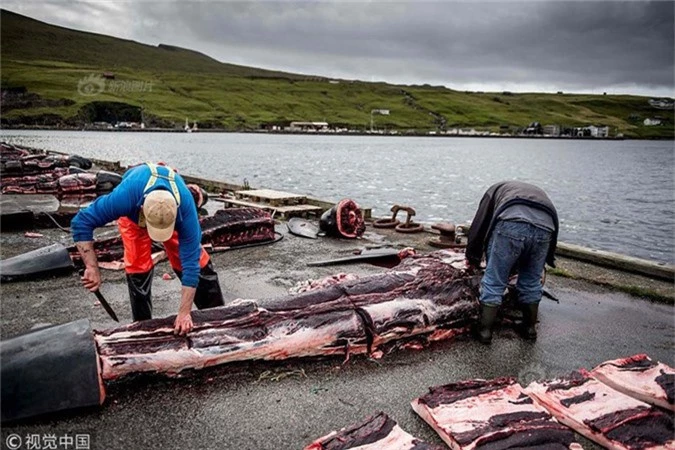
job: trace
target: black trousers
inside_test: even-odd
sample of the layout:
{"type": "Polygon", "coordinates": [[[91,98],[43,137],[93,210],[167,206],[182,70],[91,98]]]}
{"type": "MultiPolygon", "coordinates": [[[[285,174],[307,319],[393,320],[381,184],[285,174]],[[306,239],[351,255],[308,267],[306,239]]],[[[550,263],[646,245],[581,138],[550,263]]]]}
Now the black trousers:
{"type": "MultiPolygon", "coordinates": [[[[129,292],[133,321],[147,320],[152,318],[152,308],[151,295],[152,281],[154,268],[148,272],[139,274],[127,274],[127,281],[129,292]]],[[[200,271],[199,279],[194,301],[195,306],[200,310],[224,305],[222,293],[219,282],[218,276],[214,269],[211,260],[200,271]]],[[[175,271],[180,280],[182,278],[182,271],[175,271]]]]}

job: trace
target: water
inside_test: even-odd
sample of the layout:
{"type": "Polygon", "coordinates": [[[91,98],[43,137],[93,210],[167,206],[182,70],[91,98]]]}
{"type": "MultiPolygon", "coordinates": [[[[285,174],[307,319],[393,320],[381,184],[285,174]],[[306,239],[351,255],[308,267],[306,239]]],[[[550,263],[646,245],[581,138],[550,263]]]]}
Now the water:
{"type": "Polygon", "coordinates": [[[146,161],[164,161],[186,174],[241,184],[246,178],[252,187],[263,187],[307,194],[330,200],[349,197],[372,209],[375,216],[386,216],[394,203],[412,205],[417,211],[416,219],[424,222],[451,221],[458,223],[471,220],[484,191],[493,183],[507,179],[516,179],[537,184],[547,192],[557,207],[561,221],[560,240],[591,247],[669,263],[675,262],[675,156],[672,141],[604,141],[460,138],[245,134],[223,133],[190,133],[74,132],[2,130],[2,139],[10,142],[131,164],[146,161]]]}

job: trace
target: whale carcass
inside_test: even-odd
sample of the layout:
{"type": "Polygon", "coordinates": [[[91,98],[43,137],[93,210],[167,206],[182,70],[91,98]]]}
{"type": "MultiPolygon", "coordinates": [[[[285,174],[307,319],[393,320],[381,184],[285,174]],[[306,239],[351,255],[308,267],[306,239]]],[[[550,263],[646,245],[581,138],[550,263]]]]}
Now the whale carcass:
{"type": "MultiPolygon", "coordinates": [[[[69,373],[55,379],[40,361],[53,359],[51,347],[43,345],[29,355],[22,354],[23,347],[11,339],[0,344],[2,367],[2,421],[9,420],[78,406],[76,400],[65,404],[51,401],[49,396],[34,396],[33,392],[88,390],[85,403],[79,406],[90,406],[93,399],[104,399],[104,382],[139,373],[175,374],[179,372],[238,361],[265,360],[320,356],[339,356],[343,358],[356,354],[369,354],[377,358],[394,345],[411,341],[416,344],[443,339],[465,332],[477,315],[479,275],[464,271],[462,254],[441,251],[429,255],[408,257],[399,266],[384,272],[363,277],[349,276],[338,282],[314,283],[310,289],[260,304],[254,300],[239,300],[222,307],[192,312],[194,329],[184,337],[173,334],[174,317],[144,321],[106,330],[85,331],[85,325],[78,327],[80,351],[67,353],[61,364],[67,367],[87,366],[89,372],[96,371],[100,382],[78,383],[78,378],[69,373]],[[20,404],[4,401],[25,396],[42,407],[28,409],[20,404]],[[27,372],[32,374],[29,383],[21,382],[27,372]]],[[[64,334],[63,328],[41,330],[40,342],[50,342],[50,330],[64,334]]]]}
{"type": "Polygon", "coordinates": [[[140,372],[171,373],[245,360],[276,360],[297,357],[363,354],[379,355],[389,342],[416,338],[428,341],[445,339],[465,331],[476,315],[478,276],[472,276],[452,265],[462,264],[455,255],[440,252],[427,256],[415,256],[405,259],[398,267],[382,273],[363,277],[352,277],[348,280],[277,299],[262,307],[254,300],[240,300],[223,307],[193,312],[194,330],[186,336],[175,336],[173,330],[173,317],[144,321],[94,333],[104,380],[112,380],[127,375],[140,372]]]}

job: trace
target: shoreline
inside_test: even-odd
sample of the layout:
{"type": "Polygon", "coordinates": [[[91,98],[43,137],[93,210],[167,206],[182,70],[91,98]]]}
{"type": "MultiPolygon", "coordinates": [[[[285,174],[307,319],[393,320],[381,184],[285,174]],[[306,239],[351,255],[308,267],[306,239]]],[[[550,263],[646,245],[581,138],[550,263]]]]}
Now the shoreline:
{"type": "MultiPolygon", "coordinates": [[[[199,133],[230,133],[276,135],[309,135],[332,136],[364,136],[387,137],[418,137],[441,138],[486,138],[556,140],[610,141],[634,140],[639,141],[675,141],[675,137],[651,137],[647,138],[631,137],[624,137],[559,136],[537,135],[496,135],[468,134],[410,133],[358,132],[322,132],[288,131],[248,130],[204,129],[200,129],[186,134],[199,133]]],[[[4,131],[51,131],[55,132],[66,131],[73,132],[77,131],[86,132],[127,132],[150,133],[187,133],[182,129],[159,128],[111,129],[94,129],[43,127],[4,127],[0,129],[0,134],[4,131]]]]}

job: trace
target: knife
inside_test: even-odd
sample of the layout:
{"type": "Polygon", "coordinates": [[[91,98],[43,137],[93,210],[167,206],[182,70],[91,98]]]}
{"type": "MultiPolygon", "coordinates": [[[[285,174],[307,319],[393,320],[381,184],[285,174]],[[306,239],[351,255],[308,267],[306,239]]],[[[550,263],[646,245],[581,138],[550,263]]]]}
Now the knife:
{"type": "Polygon", "coordinates": [[[119,321],[114,311],[107,301],[105,299],[99,290],[97,289],[94,293],[97,298],[105,310],[108,314],[114,321],[119,322],[119,321]]]}
{"type": "MultiPolygon", "coordinates": [[[[108,314],[114,321],[119,322],[119,320],[114,311],[110,305],[105,299],[102,294],[101,294],[99,289],[97,289],[97,290],[93,292],[96,297],[105,310],[108,314]]],[[[84,270],[80,270],[80,276],[84,276],[84,270]]]]}
{"type": "Polygon", "coordinates": [[[554,301],[558,303],[560,303],[560,301],[556,296],[546,289],[544,288],[541,295],[549,298],[554,301]]]}

